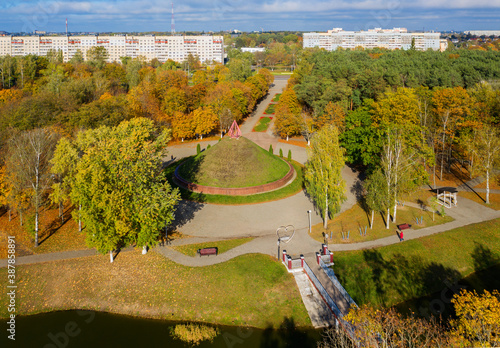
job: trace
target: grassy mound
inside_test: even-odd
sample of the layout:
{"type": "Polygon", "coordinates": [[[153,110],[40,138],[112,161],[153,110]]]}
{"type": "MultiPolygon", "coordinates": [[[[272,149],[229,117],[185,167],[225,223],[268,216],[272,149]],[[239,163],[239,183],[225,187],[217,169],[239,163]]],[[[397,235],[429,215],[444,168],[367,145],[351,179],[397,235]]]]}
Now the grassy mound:
{"type": "Polygon", "coordinates": [[[278,157],[271,154],[246,138],[241,137],[237,141],[236,139],[224,138],[217,144],[188,160],[181,166],[179,174],[185,179],[189,181],[200,185],[229,188],[234,188],[256,186],[266,184],[280,179],[288,173],[289,169],[288,165],[278,157]]]}

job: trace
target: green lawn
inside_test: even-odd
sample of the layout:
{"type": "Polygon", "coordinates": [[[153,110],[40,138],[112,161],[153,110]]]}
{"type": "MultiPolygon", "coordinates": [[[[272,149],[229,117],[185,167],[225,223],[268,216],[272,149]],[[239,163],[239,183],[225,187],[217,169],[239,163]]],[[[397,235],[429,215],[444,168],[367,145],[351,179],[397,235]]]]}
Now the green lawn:
{"type": "MultiPolygon", "coordinates": [[[[235,205],[240,204],[251,204],[277,200],[291,196],[301,191],[303,187],[303,166],[299,163],[295,161],[291,162],[297,174],[297,175],[294,181],[290,184],[280,189],[260,194],[245,196],[235,196],[215,195],[211,195],[192,192],[179,187],[182,199],[195,201],[204,203],[223,204],[235,205]]],[[[179,163],[175,162],[165,169],[167,178],[172,186],[177,187],[172,179],[175,168],[179,163]]]]}
{"type": "Polygon", "coordinates": [[[253,130],[255,132],[266,132],[272,119],[271,117],[261,117],[258,122],[255,126],[253,130]]]}
{"type": "Polygon", "coordinates": [[[390,306],[446,289],[447,284],[453,284],[457,281],[476,272],[481,272],[500,263],[500,218],[487,222],[465,226],[457,229],[422,238],[375,249],[335,253],[335,265],[333,269],[346,289],[358,304],[364,304],[369,303],[373,305],[390,306]]]}
{"type": "Polygon", "coordinates": [[[274,114],[275,112],[275,104],[270,104],[266,109],[264,113],[267,114],[274,114]]]}
{"type": "MultiPolygon", "coordinates": [[[[252,326],[262,328],[269,326],[278,327],[285,318],[292,318],[297,325],[303,327],[312,325],[303,304],[293,276],[288,273],[282,264],[269,256],[255,254],[245,255],[217,265],[191,268],[177,264],[154,252],[143,255],[138,251],[120,253],[112,265],[107,254],[69,260],[17,266],[16,270],[17,292],[16,303],[17,315],[27,315],[58,310],[85,309],[145,317],[233,325],[252,326]]],[[[3,291],[0,297],[0,317],[7,318],[7,291],[3,291]]],[[[0,272],[1,279],[7,279],[7,269],[3,268],[0,272]]]]}
{"type": "Polygon", "coordinates": [[[278,102],[281,96],[281,93],[276,94],[273,98],[272,101],[273,102],[278,102]]]}
{"type": "Polygon", "coordinates": [[[202,248],[217,247],[218,249],[218,254],[221,254],[229,250],[246,243],[251,241],[255,238],[243,238],[241,239],[236,239],[226,240],[214,242],[210,242],[194,244],[190,244],[178,246],[173,246],[172,248],[186,255],[191,256],[197,256],[197,250],[202,248]]]}

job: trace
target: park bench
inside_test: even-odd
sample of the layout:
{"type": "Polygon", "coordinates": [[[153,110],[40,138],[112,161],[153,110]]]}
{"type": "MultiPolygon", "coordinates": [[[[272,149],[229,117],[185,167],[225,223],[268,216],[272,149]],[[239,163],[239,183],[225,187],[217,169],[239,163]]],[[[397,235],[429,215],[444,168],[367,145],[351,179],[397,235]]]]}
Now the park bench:
{"type": "Polygon", "coordinates": [[[199,253],[201,258],[202,255],[217,255],[218,253],[218,248],[216,247],[211,247],[209,248],[205,248],[199,249],[198,248],[197,253],[199,253]]]}
{"type": "Polygon", "coordinates": [[[411,227],[412,226],[407,223],[404,224],[401,224],[397,226],[400,231],[407,230],[405,229],[410,229],[411,227]]]}

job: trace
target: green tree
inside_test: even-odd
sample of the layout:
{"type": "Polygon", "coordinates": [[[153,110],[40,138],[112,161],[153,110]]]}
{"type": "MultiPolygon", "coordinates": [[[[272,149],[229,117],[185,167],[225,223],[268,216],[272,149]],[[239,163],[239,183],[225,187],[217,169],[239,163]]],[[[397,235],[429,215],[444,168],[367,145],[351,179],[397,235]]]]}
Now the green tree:
{"type": "Polygon", "coordinates": [[[305,171],[306,189],[314,201],[320,211],[323,218],[323,226],[326,230],[329,216],[339,212],[342,202],[346,200],[345,192],[346,188],[346,184],[342,177],[341,172],[345,162],[344,154],[345,150],[340,147],[338,136],[338,129],[332,125],[328,125],[315,134],[312,139],[310,148],[308,150],[308,161],[305,167],[305,171]]]}
{"type": "Polygon", "coordinates": [[[104,68],[105,65],[108,58],[108,53],[105,47],[99,46],[95,46],[86,51],[86,59],[89,65],[95,68],[100,70],[100,69],[104,68]]]}
{"type": "Polygon", "coordinates": [[[174,207],[179,199],[178,189],[172,190],[163,174],[162,161],[170,136],[169,131],[157,132],[150,119],[137,118],[130,121],[126,121],[113,128],[102,127],[98,129],[80,133],[77,142],[82,155],[77,164],[75,179],[71,195],[72,203],[81,204],[81,212],[89,245],[104,253],[110,252],[110,262],[113,262],[113,251],[127,245],[135,245],[145,248],[157,245],[161,230],[174,219],[174,207]]]}

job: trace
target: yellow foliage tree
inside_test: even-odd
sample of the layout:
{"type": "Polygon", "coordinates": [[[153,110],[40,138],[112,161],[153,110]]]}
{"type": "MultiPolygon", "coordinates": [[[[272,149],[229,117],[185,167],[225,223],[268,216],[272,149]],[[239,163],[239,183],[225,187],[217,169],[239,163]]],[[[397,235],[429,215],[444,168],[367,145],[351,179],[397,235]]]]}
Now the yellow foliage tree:
{"type": "Polygon", "coordinates": [[[486,289],[482,295],[478,295],[475,291],[471,292],[462,289],[460,294],[456,295],[452,300],[457,317],[458,318],[451,321],[451,325],[453,329],[453,334],[462,346],[485,347],[491,347],[500,346],[500,294],[497,289],[490,293],[486,289]]]}

